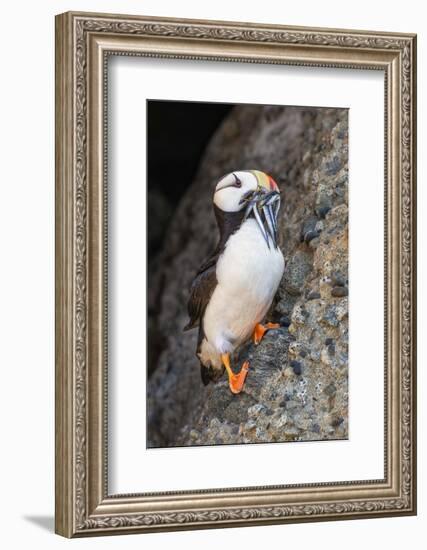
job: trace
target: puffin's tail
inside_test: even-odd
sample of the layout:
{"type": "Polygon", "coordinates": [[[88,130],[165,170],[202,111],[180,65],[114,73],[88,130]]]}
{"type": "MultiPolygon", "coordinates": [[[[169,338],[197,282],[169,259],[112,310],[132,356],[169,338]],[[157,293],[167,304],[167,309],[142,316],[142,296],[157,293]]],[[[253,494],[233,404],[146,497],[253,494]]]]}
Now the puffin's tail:
{"type": "Polygon", "coordinates": [[[211,379],[209,368],[205,367],[201,362],[200,364],[200,368],[201,378],[204,385],[206,386],[210,383],[211,379]]]}
{"type": "Polygon", "coordinates": [[[221,369],[214,369],[211,365],[207,366],[200,362],[200,369],[201,377],[202,381],[205,386],[211,382],[216,383],[222,376],[224,372],[224,367],[221,369]]]}

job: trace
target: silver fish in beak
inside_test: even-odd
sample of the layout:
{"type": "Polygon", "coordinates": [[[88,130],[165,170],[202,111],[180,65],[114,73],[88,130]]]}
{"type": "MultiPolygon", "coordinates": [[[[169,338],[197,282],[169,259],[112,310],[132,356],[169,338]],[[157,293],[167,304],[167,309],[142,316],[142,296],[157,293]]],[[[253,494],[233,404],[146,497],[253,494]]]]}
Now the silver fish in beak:
{"type": "Polygon", "coordinates": [[[269,176],[262,172],[252,171],[258,179],[258,185],[257,190],[249,193],[242,198],[240,203],[245,204],[246,208],[244,217],[244,221],[253,215],[269,248],[271,243],[276,249],[278,245],[277,239],[278,235],[278,215],[280,207],[280,191],[275,181],[269,176]]]}

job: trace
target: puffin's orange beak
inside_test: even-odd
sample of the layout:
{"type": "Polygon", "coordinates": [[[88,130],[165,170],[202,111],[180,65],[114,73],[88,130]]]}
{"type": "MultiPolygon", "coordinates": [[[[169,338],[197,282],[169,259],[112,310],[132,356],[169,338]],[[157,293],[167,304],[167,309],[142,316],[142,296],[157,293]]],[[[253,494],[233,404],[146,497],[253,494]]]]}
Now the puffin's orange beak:
{"type": "Polygon", "coordinates": [[[246,209],[244,219],[248,219],[248,216],[253,215],[269,248],[270,246],[270,240],[277,249],[277,225],[278,213],[280,206],[280,191],[278,186],[274,179],[266,173],[256,170],[249,171],[256,177],[257,183],[257,190],[245,195],[239,203],[246,204],[246,209]]]}
{"type": "Polygon", "coordinates": [[[273,178],[269,175],[267,175],[268,179],[269,179],[269,183],[270,189],[271,191],[275,191],[279,193],[280,193],[280,190],[277,184],[273,178]]]}
{"type": "Polygon", "coordinates": [[[269,175],[264,172],[257,170],[250,170],[255,176],[257,180],[259,188],[265,191],[269,192],[274,191],[280,194],[280,190],[274,179],[269,175]]]}

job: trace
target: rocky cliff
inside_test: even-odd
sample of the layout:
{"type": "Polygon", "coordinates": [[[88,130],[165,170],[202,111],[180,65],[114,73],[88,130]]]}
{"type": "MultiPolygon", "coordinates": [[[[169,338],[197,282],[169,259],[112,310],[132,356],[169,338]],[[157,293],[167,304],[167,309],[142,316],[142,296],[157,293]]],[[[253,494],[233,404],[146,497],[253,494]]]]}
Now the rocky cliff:
{"type": "Polygon", "coordinates": [[[194,181],[179,205],[170,224],[162,251],[149,266],[149,356],[151,376],[148,383],[148,443],[150,447],[167,446],[333,439],[347,438],[348,431],[348,113],[345,109],[239,106],[234,108],[211,140],[194,181]],[[235,367],[248,358],[251,366],[243,393],[233,396],[229,390],[226,376],[216,385],[203,386],[200,379],[199,364],[195,354],[197,331],[182,332],[187,320],[186,307],[189,285],[199,265],[216,244],[217,234],[211,201],[214,184],[224,173],[240,169],[258,169],[272,174],[282,190],[282,207],[280,213],[280,244],[286,260],[285,273],[268,319],[281,323],[281,328],[268,332],[259,346],[248,343],[233,360],[235,367]]]}

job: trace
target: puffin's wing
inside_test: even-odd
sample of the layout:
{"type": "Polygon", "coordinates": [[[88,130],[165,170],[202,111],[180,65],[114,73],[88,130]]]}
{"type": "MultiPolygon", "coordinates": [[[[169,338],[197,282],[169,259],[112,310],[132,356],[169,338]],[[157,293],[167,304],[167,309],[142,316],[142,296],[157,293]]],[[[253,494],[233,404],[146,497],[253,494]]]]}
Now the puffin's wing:
{"type": "Polygon", "coordinates": [[[189,323],[184,328],[185,331],[198,326],[215,288],[217,284],[216,271],[216,264],[218,256],[216,255],[210,258],[202,265],[192,283],[190,291],[190,297],[188,303],[188,312],[190,319],[189,323]]]}

